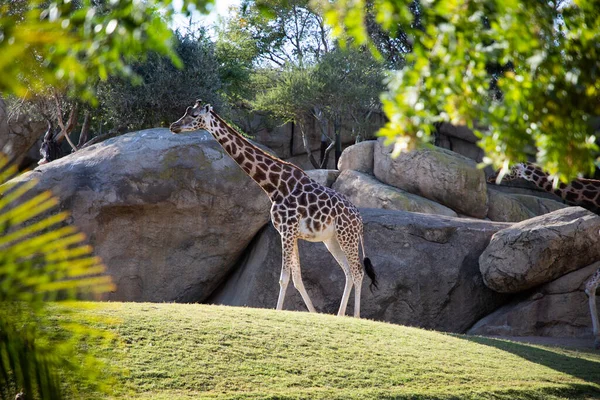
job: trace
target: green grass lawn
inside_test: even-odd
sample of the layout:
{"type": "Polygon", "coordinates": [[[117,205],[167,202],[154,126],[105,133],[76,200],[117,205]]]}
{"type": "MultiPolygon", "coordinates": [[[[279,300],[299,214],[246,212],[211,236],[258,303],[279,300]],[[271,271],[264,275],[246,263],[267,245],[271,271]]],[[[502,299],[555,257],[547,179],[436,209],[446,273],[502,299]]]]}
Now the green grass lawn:
{"type": "Polygon", "coordinates": [[[107,326],[119,338],[96,352],[109,363],[121,369],[117,382],[122,384],[113,397],[121,399],[198,399],[202,398],[321,399],[600,399],[600,353],[530,345],[499,340],[448,334],[347,317],[339,318],[328,315],[202,305],[131,303],[100,303],[97,307],[77,312],[87,317],[105,316],[115,321],[107,326]]]}

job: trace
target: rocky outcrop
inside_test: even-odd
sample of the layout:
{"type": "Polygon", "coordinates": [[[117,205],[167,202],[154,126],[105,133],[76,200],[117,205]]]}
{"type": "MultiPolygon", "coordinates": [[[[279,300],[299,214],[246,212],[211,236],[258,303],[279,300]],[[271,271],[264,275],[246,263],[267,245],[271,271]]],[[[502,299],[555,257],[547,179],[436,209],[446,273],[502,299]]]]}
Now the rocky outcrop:
{"type": "Polygon", "coordinates": [[[426,148],[404,153],[395,158],[391,156],[392,146],[384,146],[383,139],[379,139],[375,145],[374,156],[374,174],[380,181],[411,193],[430,199],[450,208],[458,213],[478,218],[483,218],[487,215],[488,205],[486,180],[483,170],[478,169],[474,161],[445,149],[435,148],[426,148]]]}
{"type": "MultiPolygon", "coordinates": [[[[19,165],[28,155],[28,151],[44,134],[47,128],[45,121],[32,119],[28,114],[20,114],[10,120],[8,119],[9,111],[8,106],[0,96],[0,152],[4,154],[13,163],[19,165]]],[[[39,148],[34,152],[38,157],[35,161],[39,160],[39,148]]],[[[28,160],[26,167],[33,160],[28,160]]]]}
{"type": "Polygon", "coordinates": [[[588,299],[584,291],[584,283],[600,266],[600,262],[591,265],[565,275],[545,285],[541,286],[524,296],[504,306],[478,322],[468,331],[469,334],[480,335],[525,336],[581,337],[592,338],[592,325],[588,303],[588,299]]]}
{"type": "Polygon", "coordinates": [[[359,207],[399,210],[431,214],[436,214],[456,217],[458,215],[454,211],[442,205],[422,197],[412,194],[382,183],[371,176],[366,174],[351,170],[344,170],[335,182],[333,188],[337,191],[343,194],[355,205],[359,207]]]}
{"type": "Polygon", "coordinates": [[[40,181],[37,190],[52,190],[60,201],[60,209],[70,211],[72,223],[87,235],[97,254],[102,257],[117,288],[107,299],[125,301],[203,301],[223,280],[254,236],[268,220],[270,203],[267,196],[234,162],[206,131],[173,136],[167,129],[150,129],[113,138],[43,166],[18,178],[21,182],[36,178],[40,181]]]}
{"type": "Polygon", "coordinates": [[[491,221],[508,222],[519,222],[537,216],[532,211],[517,199],[509,195],[493,189],[489,187],[488,192],[488,212],[487,216],[491,221]]]}
{"type": "Polygon", "coordinates": [[[322,185],[328,187],[332,187],[332,186],[340,174],[339,170],[325,169],[317,169],[313,170],[309,170],[305,171],[309,177],[317,182],[322,185]]]}
{"type": "Polygon", "coordinates": [[[351,170],[372,174],[373,174],[374,150],[376,141],[364,141],[348,147],[342,153],[338,163],[338,168],[340,171],[351,170]]]}
{"type": "Polygon", "coordinates": [[[598,246],[600,223],[600,217],[580,207],[569,207],[515,224],[496,233],[480,258],[480,266],[486,285],[497,292],[514,293],[526,290],[551,281],[565,274],[590,264],[600,259],[600,246],[598,246]]]}
{"type": "Polygon", "coordinates": [[[520,194],[512,194],[511,196],[516,199],[528,209],[536,216],[543,215],[557,210],[569,207],[569,205],[550,199],[536,196],[520,194]]]}
{"type": "MultiPolygon", "coordinates": [[[[507,226],[506,224],[396,211],[360,209],[365,225],[365,251],[372,261],[379,280],[379,289],[370,293],[369,279],[365,277],[362,294],[361,317],[454,332],[463,332],[482,317],[488,314],[506,301],[506,296],[493,292],[484,285],[478,270],[478,259],[493,233],[507,226]]],[[[211,303],[254,307],[275,308],[278,296],[281,265],[281,238],[273,227],[269,224],[255,239],[236,271],[222,288],[209,299],[211,303]]],[[[344,284],[344,274],[323,244],[299,241],[300,259],[305,286],[318,312],[337,313],[344,284]]],[[[290,285],[284,306],[288,310],[307,310],[298,292],[290,285]]],[[[347,315],[352,315],[352,295],[347,315]]]]}

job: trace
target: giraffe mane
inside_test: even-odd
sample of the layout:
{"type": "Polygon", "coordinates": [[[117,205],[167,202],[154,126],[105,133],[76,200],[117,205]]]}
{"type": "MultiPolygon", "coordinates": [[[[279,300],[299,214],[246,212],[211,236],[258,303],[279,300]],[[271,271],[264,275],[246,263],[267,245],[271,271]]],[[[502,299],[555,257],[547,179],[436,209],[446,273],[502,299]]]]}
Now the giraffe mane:
{"type": "Polygon", "coordinates": [[[247,144],[255,150],[261,153],[265,157],[269,159],[278,163],[286,165],[300,171],[305,175],[306,175],[305,171],[301,168],[289,162],[283,160],[269,153],[255,145],[242,135],[240,134],[232,127],[211,108],[210,114],[214,117],[228,129],[229,131],[234,133],[238,136],[247,144]]]}

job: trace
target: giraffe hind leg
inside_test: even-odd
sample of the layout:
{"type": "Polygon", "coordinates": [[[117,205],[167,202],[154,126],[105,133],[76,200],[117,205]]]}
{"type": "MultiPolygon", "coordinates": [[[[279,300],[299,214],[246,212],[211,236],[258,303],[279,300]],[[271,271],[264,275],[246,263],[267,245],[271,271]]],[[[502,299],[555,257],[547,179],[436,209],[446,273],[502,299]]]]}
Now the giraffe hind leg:
{"type": "MultiPolygon", "coordinates": [[[[324,242],[324,243],[329,251],[333,256],[341,267],[344,272],[346,280],[344,290],[337,316],[343,316],[346,314],[346,309],[350,294],[355,283],[352,276],[348,258],[346,254],[340,245],[336,237],[334,237],[324,242]]],[[[356,315],[356,300],[355,302],[355,317],[356,315]]],[[[356,291],[355,289],[355,300],[356,298],[356,291]]],[[[359,302],[360,300],[360,294],[359,296],[359,302]]]]}

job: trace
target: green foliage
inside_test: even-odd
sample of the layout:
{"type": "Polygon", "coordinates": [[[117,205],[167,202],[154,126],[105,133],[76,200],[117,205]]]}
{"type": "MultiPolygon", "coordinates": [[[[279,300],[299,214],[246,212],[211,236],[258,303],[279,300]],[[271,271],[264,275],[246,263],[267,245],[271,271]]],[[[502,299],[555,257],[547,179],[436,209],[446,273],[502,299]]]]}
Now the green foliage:
{"type": "MultiPolygon", "coordinates": [[[[486,128],[477,131],[481,138],[480,144],[488,156],[487,162],[502,168],[526,158],[528,149],[535,147],[537,162],[546,170],[566,181],[583,172],[593,171],[594,157],[598,150],[591,121],[600,114],[600,57],[597,44],[600,40],[600,2],[596,0],[529,2],[513,0],[423,1],[415,9],[414,2],[395,0],[374,1],[376,20],[385,29],[392,30],[400,24],[412,39],[412,53],[406,55],[406,67],[392,74],[383,98],[384,106],[389,122],[381,133],[395,143],[397,151],[413,148],[417,143],[429,142],[434,124],[441,121],[486,128]]],[[[319,1],[327,10],[326,17],[336,34],[348,33],[359,44],[369,43],[366,27],[365,0],[353,1],[342,0],[337,2],[319,1]]]]}
{"type": "MultiPolygon", "coordinates": [[[[67,88],[92,101],[94,97],[94,88],[98,80],[106,80],[109,75],[131,76],[132,72],[129,64],[133,58],[143,58],[148,50],[167,55],[177,65],[182,65],[171,47],[172,32],[168,27],[167,22],[175,10],[172,0],[158,0],[140,1],[134,0],[112,1],[82,0],[78,1],[60,0],[49,2],[38,0],[0,0],[0,92],[25,97],[32,92],[37,93],[49,85],[62,90],[67,88]]],[[[194,7],[202,9],[212,0],[183,0],[183,11],[187,13],[194,7]]]]}
{"type": "Polygon", "coordinates": [[[600,355],[596,352],[516,343],[503,340],[449,334],[379,322],[330,315],[192,304],[120,303],[110,302],[90,310],[72,314],[72,318],[109,317],[124,321],[119,326],[107,327],[118,332],[122,347],[96,347],[96,351],[111,359],[117,354],[120,364],[130,372],[120,379],[126,392],[116,397],[132,399],[372,399],[479,399],[528,400],[589,399],[600,397],[600,355]]]}
{"type": "Polygon", "coordinates": [[[202,29],[193,34],[177,32],[174,36],[174,49],[176,56],[182,61],[182,68],[174,67],[171,58],[151,51],[144,60],[132,63],[132,71],[141,78],[139,83],[133,85],[129,79],[116,77],[109,79],[98,86],[98,98],[99,102],[98,117],[106,124],[113,127],[124,127],[131,130],[167,125],[181,116],[188,105],[199,99],[212,104],[216,107],[221,107],[219,67],[215,54],[213,44],[202,29]]]}
{"type": "MultiPolygon", "coordinates": [[[[88,391],[107,391],[110,385],[100,362],[81,349],[82,341],[109,339],[110,335],[104,331],[88,328],[80,323],[63,323],[48,311],[47,301],[68,301],[82,296],[98,294],[113,289],[110,277],[103,275],[104,267],[98,257],[93,256],[91,247],[83,243],[85,237],[72,226],[64,224],[68,216],[64,211],[47,215],[57,205],[57,200],[48,192],[31,195],[35,182],[21,183],[17,180],[11,180],[0,187],[0,290],[0,398],[12,398],[18,390],[23,389],[30,398],[53,399],[63,398],[66,384],[76,381],[88,391]]],[[[15,172],[15,168],[7,166],[4,157],[0,157],[0,182],[7,181],[15,172]]],[[[71,387],[67,392],[74,392],[71,387]]]]}
{"type": "Polygon", "coordinates": [[[286,1],[272,0],[244,0],[237,15],[229,21],[230,29],[239,30],[252,37],[256,47],[256,60],[259,64],[283,67],[288,64],[300,67],[316,63],[322,55],[328,52],[331,45],[329,32],[320,13],[309,5],[309,0],[290,0],[286,1]]]}
{"type": "Polygon", "coordinates": [[[313,102],[313,95],[320,90],[320,83],[312,79],[312,72],[315,67],[305,68],[290,67],[282,71],[265,70],[253,77],[257,85],[266,89],[256,94],[256,98],[252,103],[253,109],[266,112],[276,119],[285,122],[306,123],[305,119],[309,115],[313,102]]]}
{"type": "Polygon", "coordinates": [[[311,78],[319,90],[313,93],[313,104],[323,111],[326,117],[349,130],[368,130],[371,112],[378,112],[381,108],[381,103],[378,96],[384,89],[384,72],[383,65],[379,62],[365,49],[342,49],[336,46],[332,51],[324,55],[316,66],[311,78]]]}

